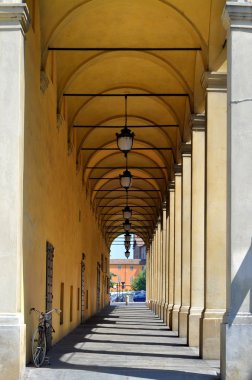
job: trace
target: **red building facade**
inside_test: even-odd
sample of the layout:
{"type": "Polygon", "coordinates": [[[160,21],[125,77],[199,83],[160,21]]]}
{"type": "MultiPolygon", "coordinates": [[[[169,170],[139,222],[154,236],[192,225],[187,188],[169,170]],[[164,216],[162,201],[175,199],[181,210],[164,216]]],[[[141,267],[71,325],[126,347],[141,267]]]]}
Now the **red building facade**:
{"type": "Polygon", "coordinates": [[[120,288],[123,281],[125,284],[125,286],[124,290],[132,290],[131,285],[133,281],[145,267],[146,263],[146,260],[136,259],[111,259],[110,262],[110,273],[112,273],[116,276],[112,276],[112,282],[114,282],[115,283],[115,288],[111,289],[111,291],[117,291],[117,287],[116,284],[120,284],[120,288]]]}

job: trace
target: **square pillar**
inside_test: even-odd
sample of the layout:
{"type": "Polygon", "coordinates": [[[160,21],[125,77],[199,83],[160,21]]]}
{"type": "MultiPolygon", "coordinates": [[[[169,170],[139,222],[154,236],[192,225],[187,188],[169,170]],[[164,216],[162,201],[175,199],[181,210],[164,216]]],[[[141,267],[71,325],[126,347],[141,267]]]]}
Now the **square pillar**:
{"type": "Polygon", "coordinates": [[[158,314],[158,244],[157,240],[158,234],[158,224],[156,227],[154,238],[154,244],[155,262],[155,280],[154,287],[155,285],[154,294],[155,294],[154,303],[155,307],[154,305],[155,314],[158,314]]]}
{"type": "Polygon", "coordinates": [[[189,316],[189,333],[188,340],[189,346],[199,347],[200,339],[200,319],[201,319],[204,307],[204,283],[205,277],[204,273],[205,237],[205,219],[204,215],[205,211],[205,115],[195,115],[192,119],[192,205],[191,238],[191,304],[189,316]]]}
{"type": "Polygon", "coordinates": [[[172,329],[177,332],[179,328],[179,313],[181,305],[181,181],[182,183],[181,176],[182,171],[181,169],[181,165],[175,165],[175,201],[174,199],[175,205],[174,209],[175,213],[174,231],[175,235],[174,242],[174,304],[172,314],[172,329]]]}
{"type": "Polygon", "coordinates": [[[162,269],[161,271],[162,265],[162,246],[161,237],[162,239],[161,230],[161,220],[160,216],[158,220],[157,231],[157,314],[160,318],[161,308],[161,289],[162,273],[162,269]]]}
{"type": "Polygon", "coordinates": [[[175,227],[174,229],[175,217],[175,198],[174,194],[175,186],[174,182],[169,183],[169,271],[168,275],[169,287],[169,293],[168,316],[167,320],[169,328],[173,329],[172,322],[172,312],[174,304],[174,235],[175,227]]]}
{"type": "Polygon", "coordinates": [[[149,256],[150,262],[150,276],[149,293],[149,306],[152,310],[153,308],[153,276],[154,268],[153,251],[153,242],[150,238],[149,256]]]}
{"type": "Polygon", "coordinates": [[[168,277],[167,276],[167,260],[166,262],[167,250],[166,242],[167,234],[167,215],[166,208],[167,206],[165,201],[162,206],[162,306],[161,304],[162,311],[161,318],[165,323],[166,321],[165,308],[165,302],[166,282],[168,277]]]}
{"type": "Polygon", "coordinates": [[[191,144],[183,144],[182,147],[182,264],[181,273],[182,277],[181,302],[181,307],[179,315],[179,337],[187,337],[188,333],[188,320],[190,305],[191,272],[191,144]]]}
{"type": "Polygon", "coordinates": [[[0,361],[1,365],[0,380],[18,380],[25,365],[25,332],[23,302],[23,274],[22,270],[23,258],[22,236],[23,232],[23,168],[24,146],[24,84],[25,80],[24,71],[24,34],[28,31],[29,21],[27,5],[19,2],[9,4],[1,1],[0,6],[0,113],[0,245],[0,361]]]}
{"type": "Polygon", "coordinates": [[[166,265],[165,263],[166,268],[165,287],[165,306],[164,317],[164,321],[166,325],[169,325],[169,280],[169,231],[170,221],[168,209],[170,208],[167,208],[166,215],[167,216],[166,221],[166,242],[165,259],[166,265]]]}
{"type": "Polygon", "coordinates": [[[203,77],[202,84],[206,91],[206,112],[207,116],[206,125],[206,205],[205,203],[206,217],[205,258],[205,305],[202,323],[202,337],[200,350],[201,356],[205,359],[220,359],[220,325],[226,308],[226,221],[227,199],[226,201],[227,185],[227,116],[226,73],[206,72],[203,77]]]}
{"type": "Polygon", "coordinates": [[[153,311],[156,313],[157,292],[157,258],[156,241],[156,236],[157,228],[154,233],[152,245],[153,259],[153,311]]]}
{"type": "Polygon", "coordinates": [[[248,380],[252,379],[252,363],[251,356],[252,334],[252,210],[252,177],[251,173],[252,153],[252,77],[251,73],[252,61],[252,3],[243,1],[236,2],[232,1],[227,1],[223,17],[227,32],[227,51],[228,73],[227,80],[228,130],[228,158],[227,189],[228,195],[227,218],[227,311],[221,329],[221,371],[223,380],[231,380],[235,379],[248,380]]]}

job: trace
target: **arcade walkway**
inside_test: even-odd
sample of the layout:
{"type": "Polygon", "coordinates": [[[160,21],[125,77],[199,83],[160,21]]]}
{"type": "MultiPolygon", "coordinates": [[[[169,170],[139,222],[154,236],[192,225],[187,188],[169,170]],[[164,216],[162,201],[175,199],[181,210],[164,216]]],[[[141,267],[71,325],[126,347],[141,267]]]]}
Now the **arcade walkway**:
{"type": "Polygon", "coordinates": [[[218,379],[219,363],[215,361],[204,361],[198,358],[198,350],[189,348],[185,344],[185,340],[177,337],[175,333],[171,331],[143,304],[131,304],[127,308],[124,304],[117,306],[111,306],[104,312],[93,318],[86,324],[77,328],[53,348],[50,358],[51,364],[39,369],[28,366],[22,380],[50,380],[54,379],[61,380],[114,380],[131,379],[180,380],[203,380],[218,379]]]}

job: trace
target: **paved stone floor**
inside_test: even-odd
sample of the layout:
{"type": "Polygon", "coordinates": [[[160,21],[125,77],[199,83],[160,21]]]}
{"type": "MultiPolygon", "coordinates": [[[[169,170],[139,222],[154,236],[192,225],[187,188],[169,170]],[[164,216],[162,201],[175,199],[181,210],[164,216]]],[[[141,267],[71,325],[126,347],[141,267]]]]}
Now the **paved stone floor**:
{"type": "Polygon", "coordinates": [[[204,361],[198,358],[198,350],[187,347],[183,338],[178,338],[175,333],[169,330],[158,317],[153,314],[144,304],[131,304],[127,306],[122,304],[116,306],[112,305],[105,311],[89,320],[85,325],[80,326],[54,346],[50,354],[50,364],[41,368],[27,367],[24,375],[23,380],[85,380],[119,380],[132,379],[179,380],[202,380],[219,379],[219,363],[215,361],[204,361]]]}

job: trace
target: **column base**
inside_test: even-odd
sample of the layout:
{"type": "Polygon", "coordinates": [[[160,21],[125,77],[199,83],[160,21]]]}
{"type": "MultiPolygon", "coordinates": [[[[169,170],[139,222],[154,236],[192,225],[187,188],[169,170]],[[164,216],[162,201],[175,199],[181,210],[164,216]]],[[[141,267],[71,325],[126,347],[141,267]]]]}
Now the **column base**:
{"type": "Polygon", "coordinates": [[[155,303],[154,300],[152,300],[151,305],[151,310],[154,312],[155,303]]]}
{"type": "Polygon", "coordinates": [[[0,380],[15,380],[20,379],[23,371],[25,367],[25,354],[26,350],[25,341],[25,326],[23,322],[23,314],[9,313],[11,314],[0,314],[0,343],[1,341],[0,350],[0,380]]]}
{"type": "Polygon", "coordinates": [[[146,301],[146,305],[149,309],[150,307],[151,301],[149,300],[146,301]]]}
{"type": "Polygon", "coordinates": [[[223,320],[224,310],[206,310],[203,315],[202,324],[202,333],[201,340],[200,355],[203,359],[214,360],[220,360],[220,326],[223,320]]]}
{"type": "Polygon", "coordinates": [[[165,304],[163,301],[161,304],[161,317],[160,317],[163,322],[164,322],[165,316],[165,304]]]}
{"type": "Polygon", "coordinates": [[[179,329],[179,315],[180,307],[182,306],[178,305],[174,305],[172,312],[172,330],[174,331],[178,331],[179,329]]]}
{"type": "Polygon", "coordinates": [[[153,304],[153,311],[155,315],[157,315],[158,305],[157,306],[157,301],[154,301],[153,304]]]}
{"type": "Polygon", "coordinates": [[[159,306],[159,301],[156,301],[156,306],[155,313],[159,318],[159,308],[160,304],[159,306]]]}
{"type": "Polygon", "coordinates": [[[151,300],[151,309],[154,313],[154,300],[151,300]]]}
{"type": "Polygon", "coordinates": [[[221,324],[221,379],[226,380],[236,380],[240,379],[245,380],[252,380],[252,366],[251,353],[252,331],[252,317],[251,315],[247,317],[236,317],[234,322],[227,323],[225,322],[221,324]]]}
{"type": "Polygon", "coordinates": [[[162,304],[159,300],[158,305],[158,315],[161,320],[162,318],[162,304]]]}
{"type": "Polygon", "coordinates": [[[173,329],[173,325],[172,321],[173,322],[172,316],[173,306],[175,305],[171,304],[168,304],[168,325],[171,330],[173,329]]]}
{"type": "Polygon", "coordinates": [[[189,314],[188,334],[188,342],[189,346],[194,347],[199,347],[200,345],[200,321],[202,317],[203,309],[201,308],[191,308],[189,314]]]}
{"type": "Polygon", "coordinates": [[[166,302],[164,305],[164,322],[167,326],[168,324],[168,305],[166,302]]]}
{"type": "Polygon", "coordinates": [[[179,313],[179,337],[187,337],[188,333],[188,325],[189,311],[190,307],[188,306],[182,306],[179,313]]]}

